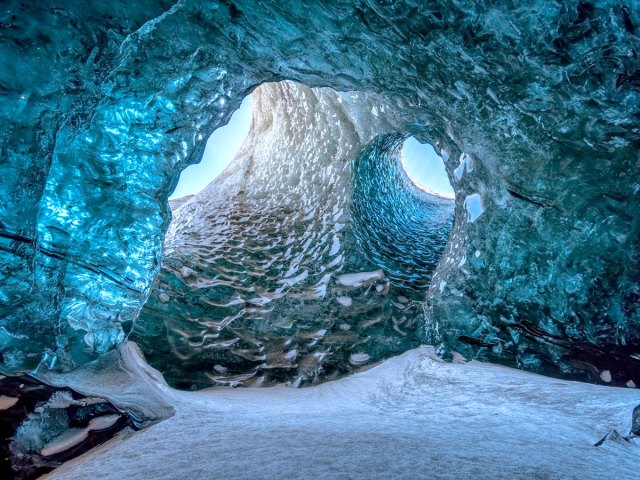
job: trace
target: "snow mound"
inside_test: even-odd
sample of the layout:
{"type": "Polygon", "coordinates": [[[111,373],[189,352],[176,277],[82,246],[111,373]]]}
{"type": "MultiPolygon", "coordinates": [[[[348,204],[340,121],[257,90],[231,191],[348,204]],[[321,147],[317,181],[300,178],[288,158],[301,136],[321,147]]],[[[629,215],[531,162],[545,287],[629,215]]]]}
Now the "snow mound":
{"type": "Polygon", "coordinates": [[[52,479],[190,478],[194,479],[317,478],[384,479],[395,478],[578,478],[583,479],[634,478],[637,473],[638,445],[606,442],[606,448],[593,446],[613,429],[626,434],[630,429],[633,409],[640,400],[637,390],[607,387],[559,380],[485,363],[444,363],[437,359],[431,347],[422,347],[389,360],[368,371],[311,388],[217,389],[189,393],[161,388],[177,415],[148,429],[108,443],[62,466],[45,478],[52,479]]]}

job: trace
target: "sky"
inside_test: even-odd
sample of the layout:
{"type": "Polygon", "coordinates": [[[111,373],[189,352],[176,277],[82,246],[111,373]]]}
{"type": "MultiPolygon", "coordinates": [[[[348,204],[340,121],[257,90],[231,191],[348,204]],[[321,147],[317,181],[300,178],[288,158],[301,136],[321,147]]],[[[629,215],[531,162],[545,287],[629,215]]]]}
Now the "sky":
{"type": "Polygon", "coordinates": [[[443,159],[437,155],[432,146],[428,144],[422,144],[412,137],[409,137],[404,143],[401,154],[403,165],[407,174],[416,185],[424,190],[431,191],[443,197],[451,198],[455,197],[453,189],[449,181],[445,168],[443,159]]]}
{"type": "MultiPolygon", "coordinates": [[[[240,107],[232,116],[228,124],[214,131],[207,142],[202,161],[198,164],[192,165],[182,171],[178,184],[170,199],[174,199],[198,193],[219,175],[229,164],[242,144],[249,131],[252,117],[252,110],[251,99],[248,95],[243,101],[240,107]]],[[[437,155],[431,145],[419,143],[415,138],[409,137],[404,143],[402,150],[402,160],[404,168],[408,175],[419,187],[445,197],[454,198],[454,193],[447,176],[442,158],[437,155]]]]}
{"type": "Polygon", "coordinates": [[[215,130],[208,140],[202,160],[199,164],[192,165],[183,170],[175,190],[169,198],[174,199],[195,194],[202,190],[228,166],[249,132],[252,116],[251,96],[246,96],[239,109],[234,112],[228,124],[215,130]]]}

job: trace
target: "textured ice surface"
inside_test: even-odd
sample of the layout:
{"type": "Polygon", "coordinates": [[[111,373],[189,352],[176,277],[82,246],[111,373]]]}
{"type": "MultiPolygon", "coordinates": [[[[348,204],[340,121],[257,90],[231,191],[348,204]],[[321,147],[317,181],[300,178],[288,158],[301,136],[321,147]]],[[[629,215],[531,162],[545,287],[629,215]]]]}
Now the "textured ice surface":
{"type": "Polygon", "coordinates": [[[162,243],[170,215],[166,200],[182,167],[199,159],[210,131],[223,124],[247,93],[262,82],[290,79],[312,86],[376,93],[399,117],[392,130],[431,142],[444,154],[451,179],[464,151],[469,163],[456,177],[456,223],[430,288],[425,316],[417,320],[424,338],[447,350],[512,362],[524,368],[601,381],[601,371],[609,370],[612,384],[640,383],[639,200],[639,46],[640,4],[636,1],[498,2],[338,1],[257,2],[246,0],[215,2],[150,0],[145,3],[68,1],[54,7],[48,3],[10,0],[0,6],[0,183],[0,332],[1,370],[7,372],[72,368],[100,355],[124,340],[149,292],[162,260],[162,243]],[[483,213],[470,223],[463,201],[480,196],[483,213]]]}
{"type": "Polygon", "coordinates": [[[176,209],[165,242],[165,262],[149,300],[137,322],[134,336],[152,365],[162,371],[171,384],[185,389],[224,384],[260,385],[288,381],[297,386],[348,372],[367,361],[351,362],[353,353],[366,351],[371,362],[418,345],[417,333],[426,287],[451,230],[454,202],[432,198],[416,188],[403,172],[399,155],[403,135],[386,133],[392,129],[384,104],[373,94],[343,93],[286,82],[260,86],[252,95],[254,117],[248,138],[231,165],[211,185],[176,209]]]}
{"type": "MultiPolygon", "coordinates": [[[[401,164],[400,155],[403,137],[397,133],[378,137],[362,151],[355,164],[353,177],[354,195],[352,208],[354,232],[360,246],[371,261],[383,268],[392,285],[400,287],[412,286],[418,289],[429,287],[431,275],[439,260],[451,230],[454,206],[453,201],[428,194],[416,187],[406,174],[401,164]]],[[[424,295],[415,297],[423,302],[424,295]]]]}
{"type": "Polygon", "coordinates": [[[420,348],[391,359],[374,368],[343,379],[304,389],[280,387],[265,389],[216,389],[198,392],[168,391],[167,398],[177,408],[175,417],[118,442],[112,442],[58,468],[49,478],[66,480],[140,478],[175,478],[206,479],[213,477],[240,479],[266,478],[437,479],[636,479],[640,438],[625,441],[631,426],[632,412],[638,397],[636,391],[553,379],[485,363],[444,363],[436,359],[432,349],[420,348]],[[602,446],[593,446],[608,435],[602,446]]]}

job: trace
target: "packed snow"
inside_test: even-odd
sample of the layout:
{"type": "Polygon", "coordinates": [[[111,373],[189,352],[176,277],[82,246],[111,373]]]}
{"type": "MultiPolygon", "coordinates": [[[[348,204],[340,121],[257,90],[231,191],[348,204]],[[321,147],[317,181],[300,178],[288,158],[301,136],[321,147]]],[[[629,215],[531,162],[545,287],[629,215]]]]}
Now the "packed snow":
{"type": "Polygon", "coordinates": [[[193,392],[174,391],[159,383],[158,390],[175,409],[175,416],[143,431],[122,435],[53,471],[46,479],[137,479],[182,478],[195,479],[317,478],[372,479],[407,478],[453,479],[466,478],[524,478],[627,479],[636,478],[640,446],[622,438],[630,431],[632,410],[640,401],[638,390],[608,387],[559,380],[485,363],[444,363],[435,356],[430,346],[410,351],[351,377],[309,388],[215,389],[193,392]],[[613,430],[621,435],[611,434],[601,447],[593,446],[613,430]]]}

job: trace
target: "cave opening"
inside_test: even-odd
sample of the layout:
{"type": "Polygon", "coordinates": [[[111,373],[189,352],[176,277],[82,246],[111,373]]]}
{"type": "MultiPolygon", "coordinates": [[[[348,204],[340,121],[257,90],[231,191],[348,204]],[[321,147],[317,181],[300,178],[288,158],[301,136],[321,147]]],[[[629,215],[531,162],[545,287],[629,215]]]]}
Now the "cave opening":
{"type": "MultiPolygon", "coordinates": [[[[229,121],[229,127],[239,129],[244,141],[223,173],[208,166],[196,173],[198,179],[216,177],[195,196],[176,198],[184,189],[179,183],[172,198],[173,219],[165,238],[164,263],[131,336],[141,347],[149,364],[160,370],[171,385],[185,390],[219,385],[263,386],[286,383],[297,387],[337,378],[419,345],[418,330],[423,321],[426,292],[453,225],[454,202],[442,184],[446,175],[443,160],[431,150],[432,161],[425,167],[424,148],[405,148],[414,138],[396,131],[403,124],[378,95],[361,92],[343,92],[286,81],[258,86],[229,121]],[[412,165],[424,183],[433,180],[431,188],[420,188],[407,177],[406,162],[412,165]],[[249,123],[242,109],[250,101],[253,113],[250,130],[245,134],[237,117],[249,123]]],[[[221,127],[210,136],[203,158],[221,142],[238,135],[221,127]]],[[[185,169],[180,180],[190,181],[185,169]]]]}
{"type": "Polygon", "coordinates": [[[215,179],[231,162],[244,141],[249,131],[252,115],[251,95],[247,95],[243,100],[240,106],[232,115],[228,123],[217,129],[211,134],[207,140],[203,155],[198,163],[187,166],[180,173],[179,180],[174,190],[169,197],[169,200],[180,204],[199,192],[215,179]]]}
{"type": "Polygon", "coordinates": [[[640,203],[638,41],[640,2],[429,2],[374,0],[350,2],[197,1],[93,2],[30,2],[11,0],[2,4],[0,96],[4,129],[0,134],[0,374],[30,374],[49,384],[76,389],[89,399],[44,390],[27,400],[33,384],[5,378],[0,410],[14,432],[21,414],[27,441],[11,462],[54,465],[79,451],[75,443],[116,420],[92,416],[105,406],[94,402],[97,395],[147,423],[177,414],[162,427],[121,438],[78,464],[94,467],[72,476],[65,467],[59,478],[198,477],[215,470],[221,477],[291,476],[291,465],[310,478],[416,476],[471,472],[481,477],[536,475],[546,477],[633,478],[637,471],[632,450],[639,434],[636,392],[563,381],[573,379],[631,388],[640,385],[640,203]],[[245,94],[263,82],[285,79],[303,83],[261,86],[256,107],[262,128],[248,132],[247,146],[213,183],[171,213],[167,200],[184,166],[200,159],[209,133],[227,121],[245,94]],[[397,160],[408,136],[435,146],[455,190],[454,200],[424,197],[397,160]],[[187,389],[213,385],[308,385],[368,367],[419,343],[431,345],[393,357],[385,366],[316,389],[198,394],[170,391],[127,339],[136,321],[133,337],[172,385],[187,389]],[[447,364],[455,354],[563,378],[558,381],[485,364],[447,364]],[[415,252],[444,237],[453,222],[443,254],[429,248],[433,261],[417,264],[415,252]],[[430,231],[422,232],[425,204],[431,204],[430,231]]]}
{"type": "Polygon", "coordinates": [[[444,198],[451,199],[455,199],[455,193],[445,168],[445,161],[435,150],[432,145],[427,142],[419,142],[415,137],[411,136],[403,141],[401,152],[401,160],[403,169],[409,178],[416,186],[429,194],[444,198]]]}
{"type": "MultiPolygon", "coordinates": [[[[175,186],[177,172],[201,156],[204,136],[226,121],[242,95],[264,81],[288,78],[315,86],[323,85],[354,93],[341,97],[350,106],[357,101],[381,100],[358,110],[368,119],[344,131],[335,152],[362,148],[378,134],[397,132],[428,141],[448,155],[445,163],[456,188],[455,227],[429,291],[429,321],[425,323],[425,340],[476,358],[514,363],[529,370],[604,383],[609,370],[612,384],[637,383],[638,303],[637,184],[637,138],[628,110],[639,94],[624,53],[614,67],[584,52],[610,52],[611,42],[623,53],[633,46],[636,10],[616,4],[558,6],[541,9],[538,27],[531,29],[529,9],[516,14],[499,7],[483,13],[457,6],[447,15],[439,5],[417,7],[393,2],[344,3],[329,11],[319,4],[283,12],[270,6],[180,3],[168,12],[164,1],[129,18],[116,8],[103,16],[77,5],[69,6],[72,18],[81,18],[89,27],[73,22],[60,30],[60,10],[44,10],[34,16],[10,15],[8,58],[18,73],[2,80],[6,96],[3,177],[7,186],[0,209],[3,259],[1,362],[2,373],[73,369],[99,357],[125,341],[162,263],[163,240],[171,217],[166,199],[175,186]],[[56,71],[74,73],[53,75],[39,48],[49,34],[32,39],[34,17],[58,42],[47,42],[47,58],[56,59],[56,71]],[[591,16],[602,20],[601,29],[572,39],[576,21],[587,29],[591,16]],[[538,51],[532,61],[523,61],[523,51],[538,51]],[[285,18],[291,29],[271,23],[285,18]],[[501,30],[513,20],[513,31],[501,30]]],[[[253,181],[248,195],[236,195],[240,212],[251,211],[257,199],[275,198],[253,181]]],[[[297,191],[298,200],[282,190],[276,208],[300,204],[310,216],[317,200],[297,191]]],[[[267,174],[290,186],[307,178],[275,165],[267,174]]],[[[167,252],[176,251],[181,240],[167,240],[167,252]]],[[[247,158],[243,169],[258,163],[247,158]]]]}

